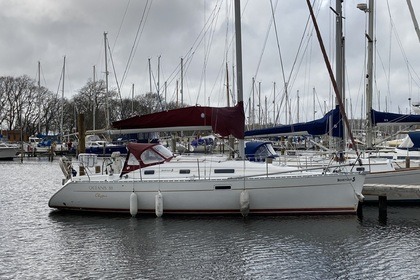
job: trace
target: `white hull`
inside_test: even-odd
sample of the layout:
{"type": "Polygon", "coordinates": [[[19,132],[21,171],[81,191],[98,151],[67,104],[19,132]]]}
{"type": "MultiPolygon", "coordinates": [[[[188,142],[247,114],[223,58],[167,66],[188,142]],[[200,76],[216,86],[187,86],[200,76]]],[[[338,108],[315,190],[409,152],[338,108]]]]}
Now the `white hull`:
{"type": "Polygon", "coordinates": [[[228,160],[218,157],[188,157],[172,158],[163,146],[151,144],[132,144],[128,147],[132,149],[138,148],[141,152],[135,156],[130,152],[123,166],[118,158],[104,159],[104,163],[111,162],[104,171],[93,161],[85,162],[78,175],[69,173],[69,161],[62,161],[61,168],[68,179],[62,188],[49,200],[49,207],[65,210],[130,213],[134,215],[138,213],[175,214],[241,214],[245,216],[249,214],[330,214],[356,213],[366,174],[358,173],[332,173],[326,174],[306,172],[293,168],[270,164],[245,161],[228,160]],[[146,165],[155,159],[163,164],[146,165]],[[142,164],[144,168],[138,168],[137,164],[142,164]]]}
{"type": "Polygon", "coordinates": [[[0,149],[0,160],[9,159],[14,159],[12,158],[16,157],[16,153],[18,152],[18,149],[10,148],[12,149],[0,149]]]}
{"type": "MultiPolygon", "coordinates": [[[[361,159],[363,163],[362,167],[367,171],[365,184],[377,184],[400,185],[420,185],[420,167],[406,168],[400,168],[395,166],[404,166],[406,161],[393,162],[392,160],[384,158],[372,158],[370,159],[361,159]]],[[[314,167],[326,167],[331,162],[324,158],[315,156],[306,156],[308,157],[300,156],[295,157],[289,157],[287,162],[288,166],[293,166],[297,168],[304,166],[305,168],[314,167]]],[[[409,194],[402,194],[398,195],[392,195],[386,198],[389,202],[420,202],[420,198],[409,194]]],[[[378,196],[366,196],[364,201],[378,201],[378,196]]],[[[353,167],[344,165],[341,169],[350,171],[351,168],[355,169],[360,167],[358,166],[353,167]]],[[[285,158],[281,158],[280,162],[286,162],[285,158]]],[[[417,162],[412,164],[412,166],[419,164],[417,162]]]]}
{"type": "Polygon", "coordinates": [[[0,160],[12,159],[15,157],[19,150],[19,148],[8,144],[2,143],[1,142],[0,151],[0,160]]]}
{"type": "Polygon", "coordinates": [[[129,179],[101,181],[69,181],[49,200],[49,206],[57,209],[105,212],[117,212],[130,213],[130,195],[134,192],[137,196],[138,213],[155,213],[155,197],[160,190],[163,198],[163,214],[240,214],[240,194],[245,189],[249,194],[249,214],[326,214],[355,213],[358,205],[357,193],[361,193],[364,179],[364,175],[356,174],[347,175],[339,174],[330,175],[316,175],[248,178],[201,180],[166,180],[160,181],[152,180],[134,181],[129,179]]]}

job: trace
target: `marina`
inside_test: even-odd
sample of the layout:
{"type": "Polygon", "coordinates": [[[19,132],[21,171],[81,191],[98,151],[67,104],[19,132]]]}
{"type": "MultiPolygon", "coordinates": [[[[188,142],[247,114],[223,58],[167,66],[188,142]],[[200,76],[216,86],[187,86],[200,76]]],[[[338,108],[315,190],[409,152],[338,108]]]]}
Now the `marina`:
{"type": "Polygon", "coordinates": [[[234,216],[163,216],[159,218],[148,215],[139,215],[134,219],[128,214],[86,214],[55,211],[48,207],[48,200],[56,190],[62,179],[62,173],[56,160],[49,162],[47,158],[28,158],[23,161],[0,162],[0,189],[2,193],[0,208],[0,240],[2,247],[0,258],[0,279],[26,279],[30,278],[55,279],[59,278],[70,279],[92,278],[97,279],[114,279],[118,278],[133,279],[206,279],[210,278],[223,279],[383,279],[416,279],[420,274],[420,269],[418,265],[420,241],[420,206],[388,206],[386,219],[379,219],[377,206],[363,205],[363,217],[348,215],[255,216],[244,218],[239,214],[234,216]]]}
{"type": "MultiPolygon", "coordinates": [[[[174,4],[145,2],[143,7],[128,3],[113,48],[105,31],[100,56],[105,70],[98,80],[96,66],[84,85],[69,100],[65,95],[66,55],[60,75],[61,96],[41,86],[41,64],[38,60],[38,84],[28,76],[1,77],[2,125],[1,138],[5,138],[0,163],[0,279],[344,279],[416,279],[420,277],[420,163],[418,159],[420,148],[420,115],[412,114],[411,92],[406,92],[406,85],[395,90],[388,81],[386,112],[380,110],[381,97],[375,98],[383,84],[376,61],[379,56],[375,24],[377,15],[374,0],[357,5],[358,17],[343,8],[343,1],[335,1],[329,24],[336,31],[325,42],[325,3],[306,0],[308,10],[293,14],[291,6],[270,2],[263,14],[259,4],[236,1],[189,3],[189,9],[202,8],[204,22],[197,24],[190,11],[166,10],[174,4]],[[160,53],[155,72],[146,46],[156,42],[161,42],[152,53],[163,52],[162,46],[176,51],[180,62],[172,60],[162,69],[160,53]],[[176,14],[183,14],[188,25],[176,31],[175,25],[168,27],[176,37],[156,36],[163,25],[173,21],[176,14]],[[131,63],[141,77],[141,93],[135,93],[134,83],[128,96],[126,80],[131,63]],[[122,76],[118,73],[126,47],[118,40],[121,30],[121,39],[136,35],[122,76]],[[365,16],[364,40],[357,42],[345,33],[353,28],[350,19],[359,25],[365,16]],[[142,15],[136,33],[128,34],[126,27],[132,10],[142,15]],[[137,46],[141,46],[141,56],[148,54],[148,76],[138,68],[137,46]],[[261,91],[261,81],[283,77],[279,91],[273,79],[273,89],[261,91]],[[288,37],[287,52],[280,50],[286,36],[299,34],[297,25],[304,27],[300,43],[288,37]],[[263,29],[251,29],[269,18],[265,42],[256,38],[263,29]],[[364,48],[365,60],[347,59],[359,48],[364,48]],[[403,113],[401,97],[408,96],[409,105],[403,113]],[[254,43],[263,44],[259,62],[254,43]],[[277,54],[265,45],[274,38],[277,54]],[[116,88],[109,83],[110,73],[114,74],[116,88]],[[253,22],[256,12],[267,16],[253,22]],[[361,97],[353,97],[357,83],[361,97]],[[242,27],[246,28],[246,40],[242,40],[242,27]],[[392,89],[395,101],[387,102],[392,89]],[[304,109],[304,119],[300,114],[300,104],[304,109]],[[359,82],[351,81],[356,76],[362,77],[359,82]],[[299,19],[299,23],[293,21],[290,14],[299,19]],[[145,87],[149,76],[149,92],[145,87]],[[247,49],[242,56],[242,45],[247,49]]],[[[88,63],[87,54],[92,47],[87,40],[93,33],[86,36],[86,56],[77,59],[88,63]]],[[[401,70],[389,64],[385,78],[401,70]]],[[[418,78],[412,67],[407,67],[414,82],[418,78]]],[[[407,1],[415,26],[416,22],[411,3],[407,1]]]]}

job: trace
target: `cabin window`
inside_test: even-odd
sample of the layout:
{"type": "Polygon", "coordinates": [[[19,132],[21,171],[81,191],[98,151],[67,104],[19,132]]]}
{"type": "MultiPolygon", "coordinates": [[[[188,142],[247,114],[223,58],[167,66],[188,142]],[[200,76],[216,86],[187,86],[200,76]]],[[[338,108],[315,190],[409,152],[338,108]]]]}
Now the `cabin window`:
{"type": "Polygon", "coordinates": [[[171,158],[173,156],[171,152],[168,149],[161,145],[157,145],[152,148],[154,149],[164,157],[167,158],[171,158]]]}
{"type": "Polygon", "coordinates": [[[231,189],[231,186],[215,186],[215,189],[218,190],[227,190],[231,189]]]}
{"type": "Polygon", "coordinates": [[[214,173],[235,173],[235,170],[233,169],[216,169],[215,168],[214,173]]]}
{"type": "Polygon", "coordinates": [[[190,169],[181,169],[179,172],[179,174],[190,174],[190,169]]]}
{"type": "Polygon", "coordinates": [[[152,175],[156,172],[153,170],[145,170],[144,173],[146,175],[152,175]]]}
{"type": "Polygon", "coordinates": [[[130,153],[129,157],[127,161],[127,165],[140,165],[139,161],[137,159],[134,155],[130,153]]]}
{"type": "Polygon", "coordinates": [[[159,154],[154,151],[150,149],[143,152],[140,157],[144,164],[151,164],[158,163],[164,161],[164,157],[163,159],[159,154]]]}

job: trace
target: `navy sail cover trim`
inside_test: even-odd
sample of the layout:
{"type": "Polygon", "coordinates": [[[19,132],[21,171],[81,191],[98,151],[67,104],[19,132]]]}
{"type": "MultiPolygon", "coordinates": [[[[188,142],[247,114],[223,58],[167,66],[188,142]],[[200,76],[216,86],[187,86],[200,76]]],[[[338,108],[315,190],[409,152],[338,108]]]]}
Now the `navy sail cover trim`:
{"type": "Polygon", "coordinates": [[[393,125],[404,124],[420,124],[420,115],[411,115],[392,113],[382,112],[374,110],[371,111],[372,117],[372,121],[373,125],[390,125],[395,124],[393,125]]]}
{"type": "Polygon", "coordinates": [[[303,123],[297,123],[289,125],[283,125],[275,127],[255,130],[250,130],[245,132],[245,137],[268,136],[291,135],[304,132],[310,135],[322,135],[329,134],[331,128],[332,126],[332,136],[337,137],[343,137],[343,124],[340,112],[337,105],[336,108],[328,112],[323,118],[303,123]],[[330,121],[332,118],[332,124],[330,127],[330,121]]]}

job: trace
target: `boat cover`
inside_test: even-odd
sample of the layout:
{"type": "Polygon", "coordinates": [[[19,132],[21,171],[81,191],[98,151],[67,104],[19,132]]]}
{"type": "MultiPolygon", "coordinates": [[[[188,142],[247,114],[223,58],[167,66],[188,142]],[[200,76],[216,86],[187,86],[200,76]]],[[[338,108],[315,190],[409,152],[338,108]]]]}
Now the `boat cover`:
{"type": "Polygon", "coordinates": [[[248,160],[253,161],[265,161],[267,157],[268,158],[272,158],[279,157],[279,155],[275,152],[273,147],[272,146],[271,142],[254,141],[250,141],[245,143],[245,155],[248,160]]]}
{"type": "Polygon", "coordinates": [[[372,121],[373,125],[378,125],[382,126],[387,125],[395,125],[404,124],[408,125],[413,124],[420,124],[420,115],[404,114],[391,113],[376,111],[377,110],[372,110],[372,121]]]}
{"type": "Polygon", "coordinates": [[[263,129],[251,130],[245,132],[245,137],[265,137],[287,135],[300,135],[304,134],[309,135],[323,135],[328,134],[332,126],[332,136],[337,137],[343,137],[343,127],[342,120],[338,106],[336,108],[328,112],[323,118],[303,123],[297,123],[289,125],[283,125],[275,127],[267,128],[263,129]],[[331,117],[332,117],[332,125],[330,126],[331,117]]]}
{"type": "Polygon", "coordinates": [[[156,143],[134,143],[132,142],[127,144],[127,150],[128,150],[125,162],[123,168],[121,172],[120,177],[127,173],[149,166],[160,164],[170,161],[173,157],[173,155],[168,149],[161,145],[156,143]]]}
{"type": "Polygon", "coordinates": [[[407,149],[410,151],[416,151],[420,150],[420,131],[410,131],[412,132],[408,132],[408,134],[404,140],[398,147],[400,149],[407,149]]]}
{"type": "Polygon", "coordinates": [[[223,137],[231,135],[239,139],[243,139],[244,137],[245,118],[243,106],[243,102],[239,102],[235,107],[215,107],[197,106],[187,107],[149,114],[140,116],[136,116],[126,119],[118,121],[112,123],[113,128],[118,129],[130,129],[153,128],[171,127],[206,126],[211,126],[214,132],[222,136],[223,137]]]}

